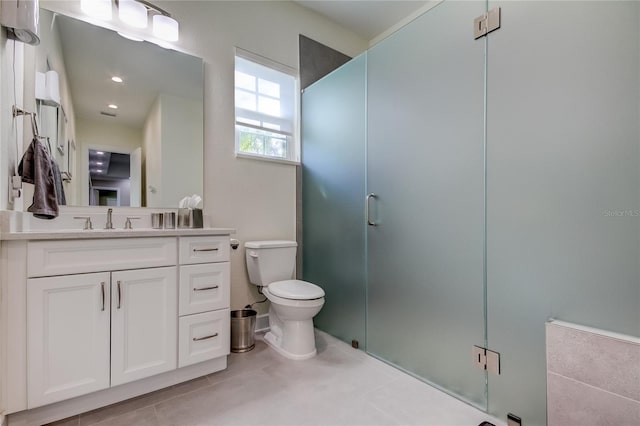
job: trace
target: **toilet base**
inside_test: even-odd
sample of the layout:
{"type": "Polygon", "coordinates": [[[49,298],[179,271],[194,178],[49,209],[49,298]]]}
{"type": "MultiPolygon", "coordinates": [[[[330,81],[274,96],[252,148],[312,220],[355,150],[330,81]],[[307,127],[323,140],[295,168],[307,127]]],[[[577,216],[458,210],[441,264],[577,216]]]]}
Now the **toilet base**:
{"type": "Polygon", "coordinates": [[[267,343],[270,346],[277,352],[281,355],[289,359],[296,360],[306,360],[314,357],[317,355],[317,351],[314,347],[313,351],[306,354],[294,354],[287,351],[281,347],[281,339],[276,336],[273,332],[270,331],[265,334],[264,339],[267,343]]]}

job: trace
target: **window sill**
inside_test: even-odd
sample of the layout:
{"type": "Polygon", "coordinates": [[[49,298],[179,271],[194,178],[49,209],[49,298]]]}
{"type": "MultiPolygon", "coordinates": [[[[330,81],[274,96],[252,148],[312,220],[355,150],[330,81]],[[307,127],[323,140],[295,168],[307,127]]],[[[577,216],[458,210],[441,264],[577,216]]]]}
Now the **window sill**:
{"type": "Polygon", "coordinates": [[[285,164],[292,165],[296,166],[302,164],[298,161],[286,159],[273,158],[256,155],[249,154],[245,153],[240,153],[236,152],[236,158],[246,159],[253,160],[269,162],[285,164]]]}

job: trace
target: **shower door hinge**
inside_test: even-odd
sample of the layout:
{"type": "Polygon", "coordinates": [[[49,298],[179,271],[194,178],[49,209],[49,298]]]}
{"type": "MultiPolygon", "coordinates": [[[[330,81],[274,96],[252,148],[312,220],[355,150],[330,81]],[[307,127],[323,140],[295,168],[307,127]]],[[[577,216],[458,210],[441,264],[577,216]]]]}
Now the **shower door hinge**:
{"type": "Polygon", "coordinates": [[[500,7],[496,7],[478,17],[474,19],[474,39],[478,39],[500,28],[501,24],[501,11],[500,7]]]}
{"type": "Polygon", "coordinates": [[[476,367],[498,375],[500,375],[500,354],[496,352],[477,346],[473,346],[472,352],[473,354],[473,362],[476,367]]]}

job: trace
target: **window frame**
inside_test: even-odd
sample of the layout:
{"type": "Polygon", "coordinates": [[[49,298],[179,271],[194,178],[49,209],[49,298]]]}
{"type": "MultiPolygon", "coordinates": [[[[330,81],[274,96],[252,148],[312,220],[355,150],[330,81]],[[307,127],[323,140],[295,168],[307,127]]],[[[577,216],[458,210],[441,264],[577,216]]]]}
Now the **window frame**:
{"type": "MultiPolygon", "coordinates": [[[[236,158],[243,158],[264,161],[298,165],[300,164],[300,101],[299,78],[297,70],[286,65],[277,62],[262,56],[237,47],[235,47],[234,58],[234,141],[235,148],[234,149],[236,158]],[[237,71],[237,57],[242,59],[287,75],[292,77],[294,82],[292,103],[293,108],[292,129],[291,133],[272,129],[265,127],[243,123],[238,121],[238,113],[236,105],[236,82],[235,73],[237,71]],[[245,152],[240,150],[240,134],[239,127],[250,128],[289,136],[290,140],[286,148],[286,157],[278,157],[255,153],[245,152]]],[[[276,119],[281,121],[284,119],[278,118],[276,119]]],[[[239,88],[244,91],[245,89],[239,88]]]]}

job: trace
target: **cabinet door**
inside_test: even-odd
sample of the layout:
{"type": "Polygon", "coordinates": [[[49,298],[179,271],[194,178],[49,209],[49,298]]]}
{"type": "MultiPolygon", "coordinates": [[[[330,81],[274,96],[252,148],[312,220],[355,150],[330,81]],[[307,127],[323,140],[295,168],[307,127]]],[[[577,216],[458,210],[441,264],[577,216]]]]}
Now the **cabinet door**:
{"type": "Polygon", "coordinates": [[[175,369],[177,364],[177,267],[160,268],[113,272],[111,282],[112,298],[111,302],[112,322],[111,367],[111,384],[114,386],[175,369]]]}
{"type": "Polygon", "coordinates": [[[31,279],[27,280],[27,325],[28,347],[28,409],[96,391],[109,387],[109,345],[110,339],[109,320],[110,314],[109,273],[96,273],[31,279]]]}

